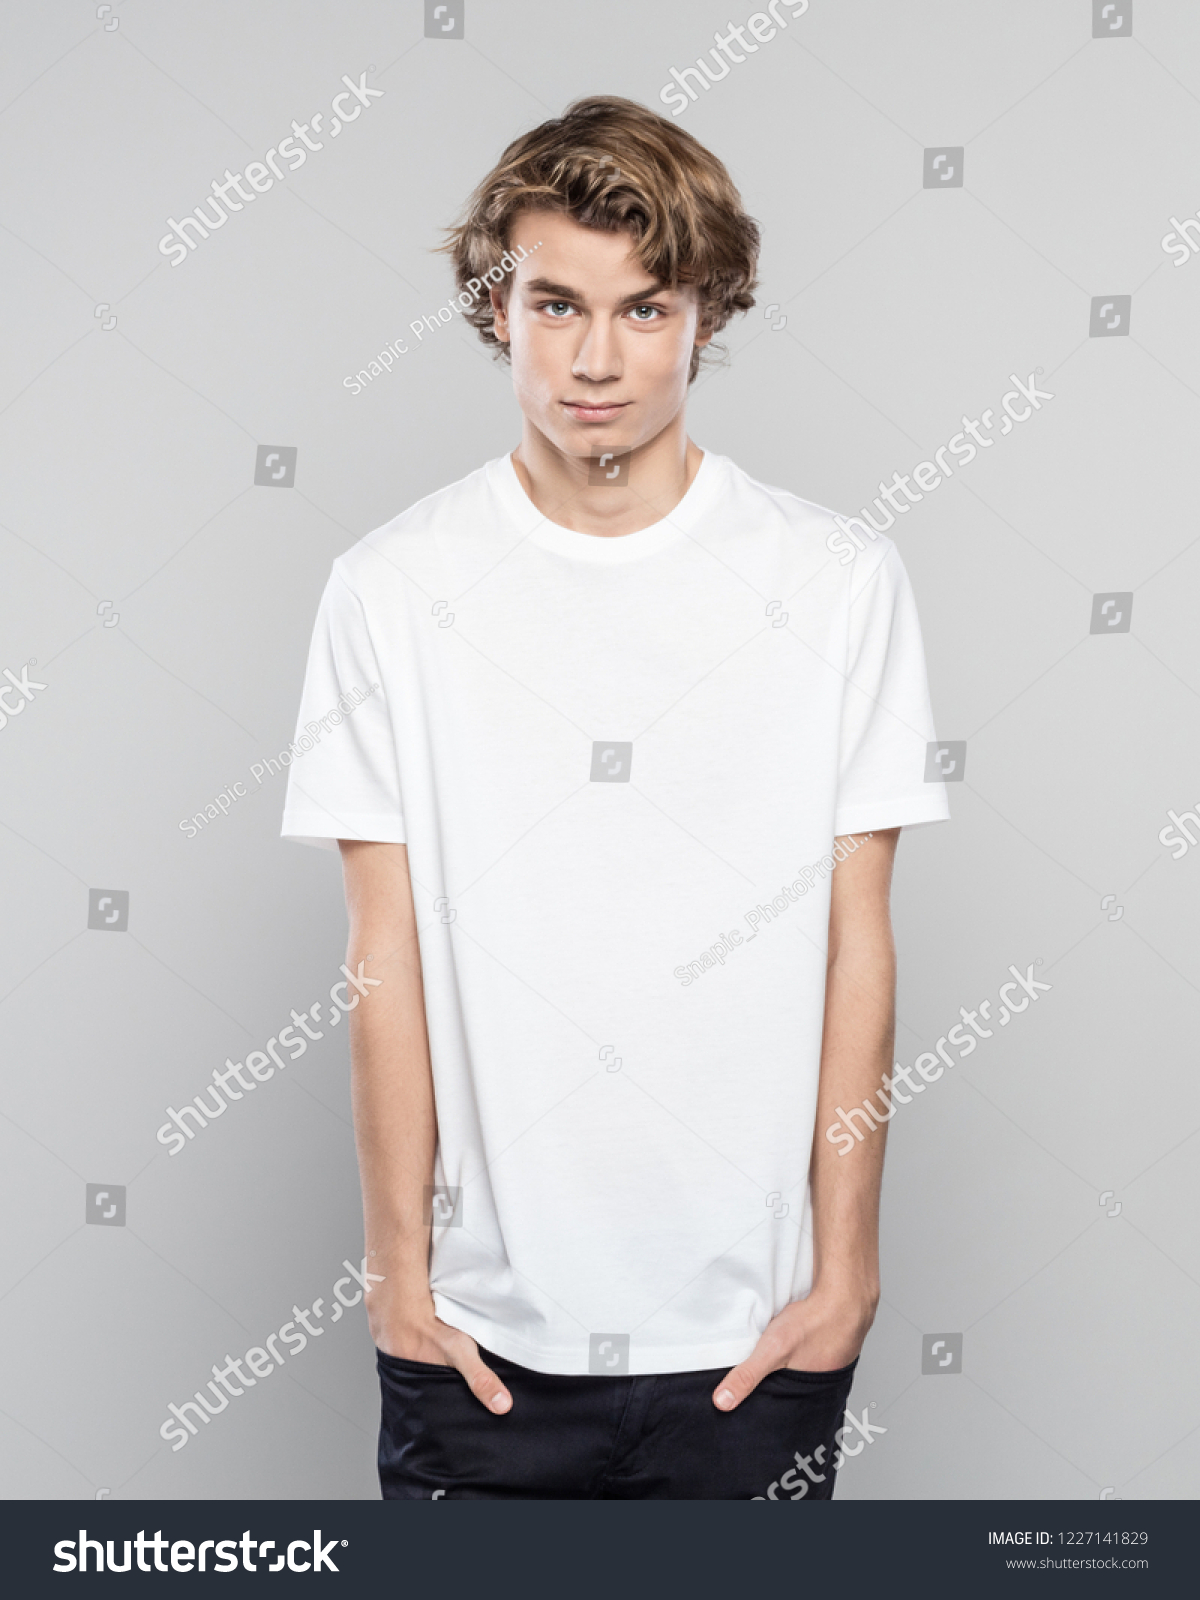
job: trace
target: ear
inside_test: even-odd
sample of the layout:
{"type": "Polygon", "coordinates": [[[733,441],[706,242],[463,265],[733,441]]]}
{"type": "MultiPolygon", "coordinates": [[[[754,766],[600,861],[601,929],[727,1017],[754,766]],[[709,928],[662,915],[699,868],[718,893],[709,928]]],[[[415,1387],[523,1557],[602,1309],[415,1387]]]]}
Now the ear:
{"type": "Polygon", "coordinates": [[[694,347],[699,349],[708,345],[715,335],[715,328],[711,311],[702,306],[699,312],[694,340],[694,347]]]}
{"type": "Polygon", "coordinates": [[[500,289],[492,285],[489,289],[490,304],[493,312],[494,322],[493,326],[496,337],[500,342],[505,344],[509,343],[511,336],[505,301],[500,289]]]}

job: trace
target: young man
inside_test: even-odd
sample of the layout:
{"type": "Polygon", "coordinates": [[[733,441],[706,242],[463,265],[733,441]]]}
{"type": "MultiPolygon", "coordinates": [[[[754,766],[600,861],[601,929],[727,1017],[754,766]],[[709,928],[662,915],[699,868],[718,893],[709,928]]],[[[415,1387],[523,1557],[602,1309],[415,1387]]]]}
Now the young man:
{"type": "Polygon", "coordinates": [[[687,438],[683,409],[703,349],[733,314],[752,305],[758,237],[722,164],[678,127],[627,100],[589,98],[515,142],[480,186],[450,243],[465,315],[510,366],[525,425],[518,448],[404,512],[335,561],[316,624],[299,726],[344,707],[291,776],[283,834],[342,851],[350,926],[348,965],[381,981],[352,1015],[353,1098],[373,1286],[367,1306],[384,1396],[379,1465],[385,1498],[830,1498],[851,1377],[878,1298],[877,1217],[884,1135],[832,1142],[825,1130],[890,1080],[894,987],[888,892],[898,828],[945,817],[944,786],[923,781],[931,723],[916,610],[894,545],[879,538],[847,565],[830,554],[831,513],[759,482],[687,438]]]}

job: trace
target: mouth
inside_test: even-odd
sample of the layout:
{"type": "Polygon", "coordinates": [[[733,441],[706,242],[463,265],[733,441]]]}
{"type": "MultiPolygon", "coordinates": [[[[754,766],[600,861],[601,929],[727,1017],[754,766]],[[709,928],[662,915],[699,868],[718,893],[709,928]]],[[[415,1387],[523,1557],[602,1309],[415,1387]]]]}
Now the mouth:
{"type": "Polygon", "coordinates": [[[630,402],[612,402],[603,404],[563,401],[562,406],[567,413],[582,422],[606,422],[618,417],[630,402]]]}

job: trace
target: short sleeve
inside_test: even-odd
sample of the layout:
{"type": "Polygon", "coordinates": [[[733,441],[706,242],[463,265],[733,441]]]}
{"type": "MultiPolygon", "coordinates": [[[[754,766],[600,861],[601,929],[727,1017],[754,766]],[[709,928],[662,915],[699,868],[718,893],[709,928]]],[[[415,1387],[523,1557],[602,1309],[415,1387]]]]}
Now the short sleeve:
{"type": "Polygon", "coordinates": [[[847,665],[839,748],[839,777],[834,833],[840,835],[946,820],[949,812],[944,780],[926,781],[929,749],[935,738],[920,628],[910,582],[895,545],[888,541],[881,559],[859,577],[860,560],[855,560],[849,611],[847,665]]]}
{"type": "Polygon", "coordinates": [[[340,838],[401,843],[406,840],[393,729],[378,664],[362,603],[335,566],[321,598],[310,646],[289,775],[281,833],[284,838],[333,850],[340,838]]]}

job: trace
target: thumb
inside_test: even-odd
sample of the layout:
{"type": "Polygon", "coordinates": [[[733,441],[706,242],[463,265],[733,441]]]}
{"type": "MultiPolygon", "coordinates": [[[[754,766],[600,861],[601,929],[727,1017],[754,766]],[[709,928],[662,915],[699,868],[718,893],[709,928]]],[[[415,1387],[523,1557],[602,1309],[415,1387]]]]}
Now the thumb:
{"type": "Polygon", "coordinates": [[[730,1370],[714,1392],[713,1400],[718,1409],[731,1412],[752,1392],[773,1367],[771,1362],[755,1352],[744,1362],[730,1370]]]}
{"type": "Polygon", "coordinates": [[[502,1414],[511,1410],[513,1403],[512,1396],[496,1374],[480,1358],[476,1342],[468,1336],[460,1346],[456,1340],[454,1349],[448,1351],[453,1365],[459,1370],[473,1393],[488,1410],[496,1414],[502,1414]]]}

